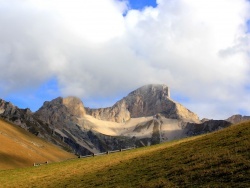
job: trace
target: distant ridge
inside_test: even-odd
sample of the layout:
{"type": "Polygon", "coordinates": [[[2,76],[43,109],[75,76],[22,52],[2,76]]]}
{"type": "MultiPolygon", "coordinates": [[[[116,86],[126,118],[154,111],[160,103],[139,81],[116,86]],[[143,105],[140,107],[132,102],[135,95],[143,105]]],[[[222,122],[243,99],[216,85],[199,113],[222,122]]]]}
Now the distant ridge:
{"type": "Polygon", "coordinates": [[[250,120],[250,116],[244,116],[237,114],[238,115],[234,115],[230,117],[227,119],[225,120],[229,122],[230,122],[234,124],[239,123],[241,122],[250,120]]]}

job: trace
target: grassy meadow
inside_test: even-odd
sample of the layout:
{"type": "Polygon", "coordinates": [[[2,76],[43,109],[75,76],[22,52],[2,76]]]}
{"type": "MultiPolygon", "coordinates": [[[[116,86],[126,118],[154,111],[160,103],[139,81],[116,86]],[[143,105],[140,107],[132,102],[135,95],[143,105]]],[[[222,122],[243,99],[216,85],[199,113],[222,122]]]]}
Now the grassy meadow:
{"type": "Polygon", "coordinates": [[[31,167],[0,171],[0,187],[122,187],[126,188],[131,187],[196,187],[250,187],[250,122],[245,122],[210,134],[198,136],[152,146],[102,156],[70,160],[37,167],[31,167]]]}

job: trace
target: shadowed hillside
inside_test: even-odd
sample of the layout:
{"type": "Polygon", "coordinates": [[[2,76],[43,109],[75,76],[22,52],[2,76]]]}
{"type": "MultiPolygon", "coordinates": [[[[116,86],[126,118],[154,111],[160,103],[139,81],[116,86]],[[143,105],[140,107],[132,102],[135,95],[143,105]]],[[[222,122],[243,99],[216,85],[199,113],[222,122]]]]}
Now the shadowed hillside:
{"type": "Polygon", "coordinates": [[[47,161],[50,162],[61,161],[66,159],[75,157],[74,155],[63,150],[41,139],[19,127],[11,124],[7,122],[0,119],[0,169],[7,169],[21,167],[26,167],[31,166],[35,163],[43,163],[47,161]]]}
{"type": "Polygon", "coordinates": [[[0,171],[0,187],[32,187],[30,186],[39,187],[132,187],[250,187],[250,122],[244,122],[210,134],[193,137],[173,142],[166,143],[108,155],[62,162],[63,163],[56,163],[45,166],[14,170],[0,171]]]}

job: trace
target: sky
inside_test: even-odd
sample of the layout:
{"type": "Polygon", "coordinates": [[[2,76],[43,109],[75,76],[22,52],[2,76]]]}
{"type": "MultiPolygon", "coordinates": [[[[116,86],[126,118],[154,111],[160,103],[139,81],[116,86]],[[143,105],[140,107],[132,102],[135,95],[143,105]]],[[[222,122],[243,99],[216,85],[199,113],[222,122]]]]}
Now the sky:
{"type": "Polygon", "coordinates": [[[172,99],[182,104],[202,118],[224,119],[234,114],[250,115],[250,2],[246,0],[134,0],[31,0],[0,0],[0,98],[11,102],[21,108],[29,108],[33,111],[39,110],[44,101],[49,101],[59,96],[78,96],[86,106],[94,108],[111,106],[132,91],[146,84],[166,84],[170,89],[172,99]]]}

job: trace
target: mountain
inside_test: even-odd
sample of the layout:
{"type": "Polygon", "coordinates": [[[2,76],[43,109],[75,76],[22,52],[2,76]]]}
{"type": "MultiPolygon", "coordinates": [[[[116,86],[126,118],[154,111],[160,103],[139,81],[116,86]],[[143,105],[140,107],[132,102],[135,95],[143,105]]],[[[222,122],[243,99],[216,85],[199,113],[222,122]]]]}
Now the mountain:
{"type": "Polygon", "coordinates": [[[233,123],[223,120],[208,120],[199,124],[193,123],[187,123],[185,129],[186,130],[187,130],[186,134],[187,136],[191,136],[203,134],[216,131],[222,129],[223,129],[230,126],[233,123]]]}
{"type": "Polygon", "coordinates": [[[92,109],[85,107],[81,100],[75,97],[67,97],[65,98],[59,97],[51,101],[46,101],[43,105],[37,112],[33,113],[28,109],[20,109],[9,103],[0,101],[0,116],[51,142],[65,148],[69,147],[75,154],[84,155],[121,149],[121,148],[138,147],[151,145],[195,135],[202,134],[218,130],[231,125],[231,123],[223,120],[219,121],[214,120],[204,121],[200,121],[197,115],[186,108],[182,105],[174,101],[170,97],[170,89],[165,85],[151,84],[139,88],[133,91],[112,106],[107,108],[92,109]]]}
{"type": "Polygon", "coordinates": [[[53,134],[58,136],[74,150],[78,154],[84,155],[101,152],[109,150],[113,150],[122,148],[121,143],[123,139],[119,139],[119,141],[116,141],[116,137],[110,137],[109,134],[105,135],[91,129],[96,125],[88,121],[85,117],[86,116],[84,106],[82,102],[79,98],[73,97],[61,98],[63,97],[59,97],[49,102],[44,102],[43,106],[36,112],[35,111],[34,116],[43,122],[49,124],[51,129],[53,130],[53,134]]]}
{"type": "Polygon", "coordinates": [[[26,131],[18,126],[11,124],[10,123],[0,119],[0,138],[1,142],[0,153],[0,170],[5,169],[25,167],[31,166],[35,163],[45,163],[46,161],[51,162],[61,161],[67,159],[77,157],[72,154],[67,152],[36,136],[26,131]]]}
{"type": "Polygon", "coordinates": [[[234,124],[246,121],[250,120],[250,116],[244,116],[237,114],[238,115],[234,115],[230,117],[227,119],[225,120],[234,124]]]}
{"type": "Polygon", "coordinates": [[[114,121],[119,123],[128,121],[131,118],[145,117],[152,116],[158,113],[162,113],[167,118],[176,119],[180,119],[191,122],[199,122],[198,116],[180,104],[170,99],[170,92],[169,88],[165,85],[155,84],[149,84],[151,85],[146,85],[132,92],[109,108],[91,109],[87,108],[87,113],[92,116],[98,119],[110,121],[114,121]]]}

